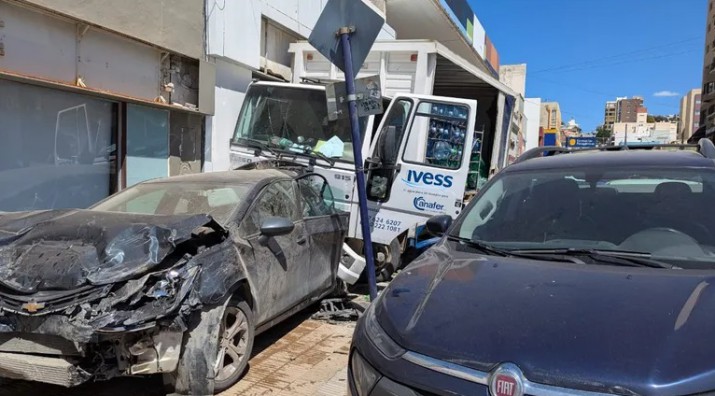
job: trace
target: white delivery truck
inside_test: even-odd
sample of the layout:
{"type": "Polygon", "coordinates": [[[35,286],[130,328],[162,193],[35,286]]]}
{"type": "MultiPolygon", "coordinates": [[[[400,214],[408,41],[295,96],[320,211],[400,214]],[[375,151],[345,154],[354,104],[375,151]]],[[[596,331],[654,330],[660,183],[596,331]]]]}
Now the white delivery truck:
{"type": "MultiPolygon", "coordinates": [[[[506,165],[508,141],[516,95],[494,77],[473,66],[435,41],[401,41],[376,42],[357,78],[379,74],[383,94],[391,98],[384,115],[361,118],[363,156],[366,160],[368,204],[378,277],[386,280],[399,265],[402,255],[408,250],[421,250],[433,242],[424,231],[424,224],[429,217],[438,214],[458,215],[466,203],[488,177],[506,165]]],[[[307,43],[291,44],[290,51],[294,53],[294,83],[255,82],[249,87],[231,144],[231,164],[236,168],[258,161],[280,157],[311,165],[331,183],[337,208],[351,212],[349,236],[344,245],[345,261],[340,269],[340,277],[352,284],[362,271],[362,237],[354,179],[355,169],[352,152],[352,141],[348,119],[328,120],[325,87],[319,84],[296,83],[304,80],[325,82],[340,81],[342,74],[307,43]]]]}

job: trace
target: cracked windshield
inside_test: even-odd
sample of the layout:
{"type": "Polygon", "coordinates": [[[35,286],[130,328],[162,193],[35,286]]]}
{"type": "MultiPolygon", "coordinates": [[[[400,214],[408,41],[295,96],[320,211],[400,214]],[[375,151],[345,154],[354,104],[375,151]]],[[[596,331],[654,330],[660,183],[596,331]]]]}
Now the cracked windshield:
{"type": "Polygon", "coordinates": [[[227,396],[250,395],[347,396],[715,396],[715,180],[715,0],[0,0],[0,396],[227,396]]]}

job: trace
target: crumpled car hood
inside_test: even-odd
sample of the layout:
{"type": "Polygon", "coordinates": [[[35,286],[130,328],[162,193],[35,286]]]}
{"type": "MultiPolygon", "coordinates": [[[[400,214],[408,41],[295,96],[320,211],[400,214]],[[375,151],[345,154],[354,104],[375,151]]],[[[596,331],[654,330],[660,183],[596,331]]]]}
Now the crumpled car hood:
{"type": "Polygon", "coordinates": [[[479,255],[450,241],[434,247],[405,269],[384,292],[376,311],[378,321],[393,339],[408,350],[486,372],[505,362],[517,364],[530,381],[564,387],[625,394],[693,394],[715,389],[715,279],[713,271],[687,270],[669,270],[556,263],[479,255]]]}
{"type": "Polygon", "coordinates": [[[176,250],[176,246],[190,239],[193,231],[201,226],[221,228],[209,215],[180,215],[166,216],[103,212],[87,210],[51,210],[44,211],[0,213],[0,284],[16,293],[26,294],[52,290],[71,290],[86,285],[105,285],[130,279],[150,271],[176,250]]]}

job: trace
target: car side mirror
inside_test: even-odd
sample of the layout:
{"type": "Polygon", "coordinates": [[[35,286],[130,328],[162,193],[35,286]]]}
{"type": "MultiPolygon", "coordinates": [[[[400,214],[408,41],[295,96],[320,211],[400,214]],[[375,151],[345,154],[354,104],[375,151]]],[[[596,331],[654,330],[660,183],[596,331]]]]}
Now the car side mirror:
{"type": "Polygon", "coordinates": [[[262,222],[260,231],[262,235],[268,237],[272,237],[284,235],[288,234],[292,232],[295,226],[293,222],[289,219],[280,217],[272,217],[266,219],[262,222]]]}
{"type": "Polygon", "coordinates": [[[429,218],[426,224],[427,231],[431,234],[435,236],[440,236],[444,235],[451,225],[453,220],[450,215],[437,215],[429,218]]]}

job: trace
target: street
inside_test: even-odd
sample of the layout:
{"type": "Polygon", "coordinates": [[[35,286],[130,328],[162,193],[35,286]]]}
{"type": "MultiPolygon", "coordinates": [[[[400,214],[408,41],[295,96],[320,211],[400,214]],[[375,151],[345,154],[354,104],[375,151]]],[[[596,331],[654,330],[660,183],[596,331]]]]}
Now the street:
{"type": "MultiPolygon", "coordinates": [[[[346,370],[350,341],[354,327],[354,323],[334,324],[309,319],[315,308],[311,308],[286,321],[256,338],[253,355],[247,373],[237,385],[220,395],[225,396],[248,395],[267,395],[338,396],[346,394],[346,370]]],[[[129,396],[164,396],[161,377],[154,376],[147,378],[126,378],[88,384],[70,390],[59,387],[20,381],[10,381],[0,385],[0,396],[129,396]]]]}

